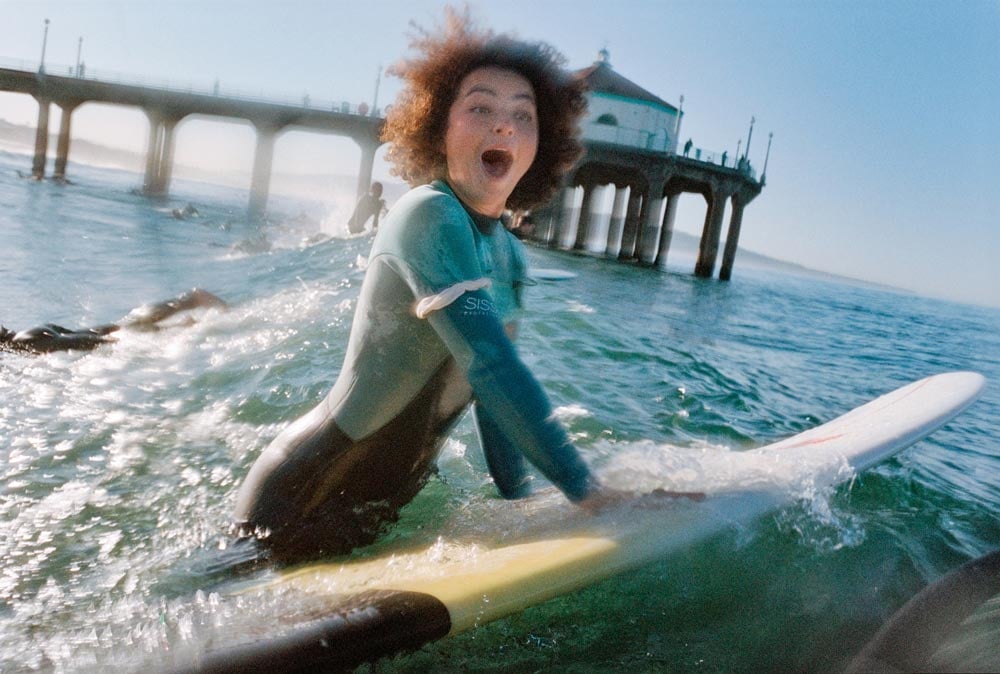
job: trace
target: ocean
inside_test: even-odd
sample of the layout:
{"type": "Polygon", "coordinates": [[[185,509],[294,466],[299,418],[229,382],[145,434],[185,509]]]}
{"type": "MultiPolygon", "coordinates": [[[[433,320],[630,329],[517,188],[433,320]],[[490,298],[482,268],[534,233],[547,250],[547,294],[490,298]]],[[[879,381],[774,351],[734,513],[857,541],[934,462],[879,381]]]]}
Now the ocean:
{"type": "MultiPolygon", "coordinates": [[[[837,488],[814,489],[801,484],[790,505],[751,523],[719,533],[686,551],[412,653],[385,659],[361,671],[840,671],[877,629],[918,590],[964,563],[1000,547],[1000,311],[911,295],[901,291],[742,263],[738,255],[731,283],[694,278],[691,251],[673,251],[666,272],[532,247],[528,256],[535,267],[559,268],[577,275],[529,287],[518,351],[546,388],[558,413],[587,460],[614,487],[699,488],[712,482],[711,468],[733,455],[823,423],[911,380],[950,370],[976,370],[988,378],[982,399],[929,438],[837,488]]],[[[70,164],[70,185],[22,179],[31,157],[0,152],[0,324],[18,330],[52,322],[76,329],[124,317],[132,308],[198,287],[208,289],[231,303],[228,311],[200,311],[195,321],[156,332],[120,333],[120,340],[90,353],[58,353],[37,357],[0,353],[0,672],[126,672],[171,667],[196,649],[281,631],[297,609],[278,599],[229,592],[226,528],[237,488],[254,459],[284,425],[311,407],[331,388],[343,357],[371,238],[343,236],[351,195],[312,200],[271,195],[269,217],[263,224],[245,218],[246,190],[175,180],[170,198],[158,201],[139,196],[140,174],[70,164]],[[191,204],[197,212],[179,220],[172,212],[191,204]]],[[[362,557],[426,541],[461,547],[464,540],[498,538],[521,518],[554,521],[573,508],[556,497],[514,506],[500,501],[491,485],[469,418],[456,427],[439,460],[439,472],[374,548],[353,554],[362,557]]],[[[979,650],[961,657],[993,657],[980,667],[996,669],[999,655],[979,650]]],[[[981,659],[955,661],[972,670],[981,659]]]]}

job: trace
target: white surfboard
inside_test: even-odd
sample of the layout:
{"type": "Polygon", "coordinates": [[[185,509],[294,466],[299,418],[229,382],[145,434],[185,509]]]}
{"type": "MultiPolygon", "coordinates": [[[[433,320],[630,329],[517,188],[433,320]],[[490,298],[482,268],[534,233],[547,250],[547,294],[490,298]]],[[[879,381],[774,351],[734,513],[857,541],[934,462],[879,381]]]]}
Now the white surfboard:
{"type": "Polygon", "coordinates": [[[530,270],[529,276],[536,280],[543,280],[554,281],[569,280],[575,278],[577,274],[567,270],[552,268],[534,268],[530,270]]]}
{"type": "Polygon", "coordinates": [[[303,594],[329,608],[323,617],[277,637],[202,655],[192,667],[199,671],[244,671],[249,668],[283,671],[314,667],[349,667],[470,629],[665,556],[735,524],[748,521],[795,498],[786,483],[809,478],[818,486],[838,484],[923,438],[956,416],[977,398],[984,384],[983,376],[969,371],[932,376],[884,395],[832,421],[782,441],[758,449],[733,453],[733,471],[767,469],[765,474],[741,483],[753,487],[707,493],[705,500],[669,499],[654,508],[629,508],[595,517],[580,514],[559,525],[558,532],[495,545],[450,548],[446,543],[360,562],[315,564],[282,573],[259,592],[303,594]]]}

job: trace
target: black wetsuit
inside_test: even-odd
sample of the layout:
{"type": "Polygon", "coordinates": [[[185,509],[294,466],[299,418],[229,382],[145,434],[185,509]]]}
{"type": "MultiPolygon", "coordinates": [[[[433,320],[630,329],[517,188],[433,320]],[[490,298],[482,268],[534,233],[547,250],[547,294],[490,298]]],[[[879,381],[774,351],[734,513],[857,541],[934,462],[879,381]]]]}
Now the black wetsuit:
{"type": "Polygon", "coordinates": [[[146,330],[159,330],[159,323],[183,311],[203,307],[215,307],[224,308],[228,305],[222,299],[207,291],[196,288],[175,298],[152,304],[148,304],[135,309],[118,324],[109,324],[97,327],[72,330],[52,323],[15,333],[0,326],[0,350],[37,354],[74,350],[89,351],[107,343],[116,341],[111,334],[123,328],[146,330]]]}
{"type": "Polygon", "coordinates": [[[350,233],[354,234],[362,232],[368,220],[373,217],[372,229],[377,231],[379,224],[379,218],[381,213],[385,206],[385,200],[373,194],[370,193],[363,196],[357,204],[353,213],[348,221],[348,229],[350,233]]]}

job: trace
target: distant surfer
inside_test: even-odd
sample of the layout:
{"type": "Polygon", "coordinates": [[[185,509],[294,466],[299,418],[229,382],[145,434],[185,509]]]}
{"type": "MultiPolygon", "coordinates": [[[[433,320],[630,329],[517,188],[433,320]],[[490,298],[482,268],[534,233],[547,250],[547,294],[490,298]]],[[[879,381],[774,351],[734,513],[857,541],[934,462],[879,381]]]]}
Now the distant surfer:
{"type": "Polygon", "coordinates": [[[181,312],[207,307],[224,308],[228,306],[225,301],[208,291],[196,288],[174,298],[156,303],[144,305],[133,310],[119,322],[94,327],[72,330],[52,323],[26,330],[15,332],[0,326],[0,351],[40,354],[62,351],[90,351],[104,344],[116,341],[112,334],[125,328],[145,331],[161,329],[161,323],[181,312]]]}
{"type": "Polygon", "coordinates": [[[194,205],[189,203],[182,208],[176,208],[171,211],[172,216],[176,219],[180,220],[184,220],[190,217],[196,217],[200,215],[200,213],[194,205]]]}
{"type": "Polygon", "coordinates": [[[576,125],[586,106],[582,84],[564,73],[561,56],[548,44],[524,42],[476,29],[467,17],[448,10],[446,27],[438,36],[422,30],[411,43],[419,54],[395,67],[407,86],[388,115],[384,136],[396,172],[414,188],[395,203],[374,240],[342,368],[330,393],[312,410],[283,430],[255,462],[237,494],[235,517],[238,533],[258,538],[276,560],[285,561],[342,553],[371,541],[426,484],[446,435],[471,402],[488,468],[502,497],[515,499],[531,493],[525,458],[573,502],[592,511],[633,496],[601,487],[554,416],[548,397],[520,358],[512,342],[521,308],[521,289],[527,275],[524,248],[499,222],[505,209],[527,210],[548,200],[582,152],[576,125]]]}
{"type": "Polygon", "coordinates": [[[369,192],[360,198],[348,222],[348,231],[353,234],[362,233],[369,219],[372,219],[372,231],[377,231],[380,217],[386,210],[386,201],[382,199],[383,187],[381,183],[376,181],[372,183],[369,192]]]}

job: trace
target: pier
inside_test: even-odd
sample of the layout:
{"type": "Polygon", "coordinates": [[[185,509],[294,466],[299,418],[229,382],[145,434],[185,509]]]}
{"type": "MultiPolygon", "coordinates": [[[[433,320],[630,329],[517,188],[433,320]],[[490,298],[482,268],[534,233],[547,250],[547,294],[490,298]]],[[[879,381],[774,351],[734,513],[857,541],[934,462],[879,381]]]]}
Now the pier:
{"type": "Polygon", "coordinates": [[[252,218],[264,215],[268,197],[275,139],[284,131],[293,128],[345,136],[355,141],[361,149],[357,195],[361,196],[368,191],[384,119],[377,115],[377,111],[343,104],[322,108],[312,105],[305,98],[301,103],[281,102],[221,95],[215,92],[200,92],[108,81],[71,74],[64,76],[38,71],[0,68],[0,90],[26,94],[36,98],[39,108],[32,176],[40,180],[45,178],[49,139],[49,117],[51,104],[57,105],[62,111],[53,176],[57,180],[65,179],[71,144],[72,113],[82,104],[94,102],[136,107],[143,110],[149,121],[149,129],[143,190],[149,196],[166,196],[169,192],[173,162],[174,130],[183,119],[193,115],[250,121],[256,131],[256,145],[248,208],[252,218]]]}
{"type": "MultiPolygon", "coordinates": [[[[593,65],[575,73],[588,83],[588,111],[582,127],[585,153],[564,184],[562,193],[552,202],[532,214],[535,227],[529,238],[538,244],[559,249],[593,253],[594,237],[604,229],[592,207],[597,189],[614,189],[613,204],[605,240],[596,253],[616,260],[661,268],[666,266],[680,194],[699,193],[706,201],[706,212],[694,275],[711,279],[716,266],[727,204],[731,204],[729,224],[718,279],[731,279],[745,207],[761,192],[766,180],[763,173],[758,181],[746,153],[729,158],[728,153],[708,152],[687,141],[681,154],[677,154],[683,111],[613,71],[608,52],[602,49],[593,65]]],[[[747,139],[747,152],[752,138],[752,124],[747,139]]]]}
{"type": "MultiPolygon", "coordinates": [[[[680,196],[685,193],[701,194],[705,200],[706,211],[694,275],[710,279],[715,273],[728,204],[729,222],[718,279],[731,279],[745,208],[764,188],[767,160],[759,180],[748,159],[754,120],[742,156],[738,145],[734,155],[697,149],[689,139],[678,154],[683,105],[673,106],[612,70],[608,52],[602,49],[593,65],[575,73],[588,84],[588,112],[583,124],[584,155],[567,178],[560,194],[550,203],[531,214],[536,226],[529,239],[542,246],[571,251],[596,253],[615,260],[659,268],[665,268],[680,196]],[[595,237],[604,234],[593,207],[595,193],[608,189],[614,190],[612,213],[599,251],[593,249],[595,237]]],[[[49,110],[53,103],[62,109],[53,178],[65,179],[69,154],[72,112],[87,101],[142,108],[150,122],[143,189],[150,196],[168,195],[172,169],[175,126],[191,115],[248,120],[256,130],[257,137],[248,208],[251,217],[264,216],[268,196],[275,139],[285,130],[295,128],[350,137],[362,148],[357,187],[358,199],[368,191],[384,119],[366,106],[311,104],[307,96],[300,103],[221,94],[218,90],[198,91],[110,81],[67,68],[66,76],[22,69],[0,68],[0,90],[33,95],[39,107],[32,175],[38,180],[45,178],[49,136],[49,110]]]]}
{"type": "Polygon", "coordinates": [[[702,194],[706,203],[706,212],[694,275],[711,279],[717,262],[727,203],[731,204],[729,224],[719,275],[719,280],[729,280],[732,274],[745,207],[761,192],[764,183],[755,179],[746,166],[726,167],[669,153],[631,148],[591,141],[586,143],[586,151],[558,198],[533,214],[535,229],[530,239],[544,246],[580,252],[588,250],[588,244],[599,231],[591,204],[596,190],[601,187],[614,189],[614,199],[605,244],[600,252],[607,257],[648,266],[665,267],[674,228],[674,221],[681,193],[702,194]],[[583,194],[578,207],[576,196],[580,190],[583,194]]]}

